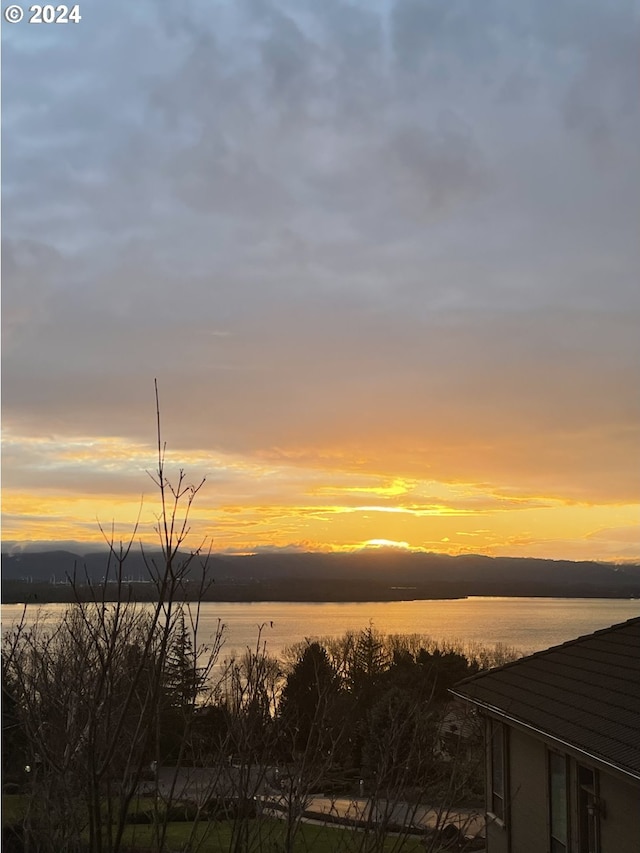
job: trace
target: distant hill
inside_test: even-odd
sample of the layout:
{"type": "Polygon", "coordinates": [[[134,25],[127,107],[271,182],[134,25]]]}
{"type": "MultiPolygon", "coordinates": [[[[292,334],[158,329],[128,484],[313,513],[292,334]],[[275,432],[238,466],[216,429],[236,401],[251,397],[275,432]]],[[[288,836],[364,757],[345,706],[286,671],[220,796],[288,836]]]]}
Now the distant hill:
{"type": "MultiPolygon", "coordinates": [[[[215,555],[209,562],[208,572],[214,583],[206,597],[213,600],[277,600],[322,601],[387,600],[458,597],[470,595],[532,595],[578,597],[640,597],[640,564],[618,565],[588,561],[576,562],[526,558],[490,557],[479,555],[451,556],[433,553],[405,552],[390,549],[349,553],[269,553],[246,556],[215,555]]],[[[63,550],[2,554],[3,598],[5,602],[27,600],[35,591],[42,600],[63,600],[71,594],[65,579],[75,576],[78,584],[114,579],[115,566],[109,566],[105,552],[88,553],[83,556],[63,550]]],[[[151,596],[152,590],[145,582],[149,575],[143,554],[133,550],[125,563],[124,579],[135,586],[137,597],[151,596]]],[[[145,560],[161,565],[161,554],[149,551],[145,560]]],[[[194,563],[194,579],[199,570],[194,563]]]]}

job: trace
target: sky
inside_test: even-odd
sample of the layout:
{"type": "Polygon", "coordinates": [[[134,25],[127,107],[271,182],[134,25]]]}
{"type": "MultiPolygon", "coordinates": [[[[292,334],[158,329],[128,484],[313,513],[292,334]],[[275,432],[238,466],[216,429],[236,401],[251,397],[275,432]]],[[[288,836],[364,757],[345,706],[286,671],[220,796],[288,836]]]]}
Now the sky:
{"type": "Polygon", "coordinates": [[[624,561],[640,558],[640,287],[640,113],[637,78],[637,4],[627,0],[218,0],[83,0],[77,25],[2,25],[2,331],[3,535],[5,546],[101,542],[102,528],[126,539],[138,517],[140,538],[152,542],[158,504],[153,484],[157,377],[169,475],[205,482],[191,509],[193,542],[209,536],[214,551],[345,550],[390,546],[442,552],[624,561]]]}

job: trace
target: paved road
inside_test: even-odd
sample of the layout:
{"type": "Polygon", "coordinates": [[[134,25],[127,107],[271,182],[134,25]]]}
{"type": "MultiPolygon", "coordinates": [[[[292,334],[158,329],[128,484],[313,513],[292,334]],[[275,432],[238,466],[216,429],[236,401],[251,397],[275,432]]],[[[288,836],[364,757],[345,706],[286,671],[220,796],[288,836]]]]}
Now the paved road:
{"type": "Polygon", "coordinates": [[[312,796],[307,800],[306,810],[320,815],[329,814],[359,820],[366,820],[370,818],[375,822],[382,820],[404,826],[413,826],[419,828],[441,828],[452,823],[466,835],[474,837],[484,834],[484,818],[477,810],[467,809],[445,809],[422,804],[412,804],[404,802],[391,802],[380,799],[374,802],[364,798],[331,798],[320,796],[312,796]]]}
{"type": "MultiPolygon", "coordinates": [[[[484,836],[484,817],[476,810],[460,808],[445,809],[423,804],[378,800],[374,801],[363,797],[328,797],[321,794],[313,794],[300,800],[298,807],[304,809],[306,814],[320,820],[329,815],[343,819],[380,821],[385,820],[396,825],[435,829],[453,824],[467,837],[484,836]]],[[[163,767],[158,770],[158,791],[161,797],[169,797],[173,786],[173,799],[203,803],[212,796],[236,796],[240,789],[246,796],[257,799],[267,811],[273,806],[273,815],[279,815],[289,807],[286,795],[276,786],[277,774],[256,768],[249,774],[234,766],[221,766],[205,768],[182,768],[176,773],[175,768],[163,767]]],[[[147,782],[140,792],[149,793],[155,792],[155,783],[147,782]]]]}

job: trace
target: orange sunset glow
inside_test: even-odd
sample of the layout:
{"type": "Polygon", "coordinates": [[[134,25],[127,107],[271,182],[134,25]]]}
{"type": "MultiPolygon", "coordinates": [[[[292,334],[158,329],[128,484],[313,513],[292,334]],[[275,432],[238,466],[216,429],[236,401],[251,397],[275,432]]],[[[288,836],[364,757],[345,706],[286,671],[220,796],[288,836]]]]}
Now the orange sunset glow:
{"type": "MultiPolygon", "coordinates": [[[[175,475],[181,466],[191,475],[207,477],[192,509],[192,545],[206,537],[218,551],[245,553],[274,548],[341,551],[375,547],[392,547],[457,554],[470,553],[621,560],[631,558],[636,542],[637,507],[632,503],[591,500],[531,493],[523,488],[519,495],[506,484],[447,483],[423,478],[387,478],[360,465],[358,470],[340,470],[335,464],[307,466],[288,462],[192,451],[182,454],[172,450],[168,455],[169,471],[175,475]]],[[[104,543],[104,533],[126,539],[139,518],[140,539],[153,544],[157,497],[147,472],[154,469],[154,448],[96,437],[57,443],[56,439],[36,442],[39,452],[30,459],[23,441],[6,441],[6,455],[21,452],[27,460],[23,482],[4,492],[4,537],[18,544],[34,541],[76,541],[88,546],[104,543]]]]}
{"type": "Polygon", "coordinates": [[[444,13],[431,19],[410,2],[313,4],[306,12],[267,1],[263,15],[250,4],[221,4],[215,24],[197,1],[170,35],[157,3],[139,0],[117,61],[111,47],[124,31],[107,3],[75,28],[50,28],[46,43],[21,27],[5,28],[3,197],[3,549],[62,547],[88,551],[110,535],[126,539],[139,519],[139,538],[152,543],[158,498],[148,474],[156,465],[154,377],[158,383],[169,474],[185,469],[189,483],[206,480],[192,508],[190,541],[227,553],[385,549],[615,561],[640,560],[639,252],[640,169],[635,51],[625,3],[586,3],[579,28],[562,4],[467,9],[468,23],[444,13]]]}

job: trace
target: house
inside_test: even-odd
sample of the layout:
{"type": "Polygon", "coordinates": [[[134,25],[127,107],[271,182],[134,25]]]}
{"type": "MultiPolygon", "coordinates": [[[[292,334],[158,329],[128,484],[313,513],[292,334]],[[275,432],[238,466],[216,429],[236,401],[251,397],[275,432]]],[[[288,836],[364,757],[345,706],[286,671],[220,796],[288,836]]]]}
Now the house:
{"type": "Polygon", "coordinates": [[[484,719],[486,736],[487,853],[640,853],[640,618],[635,618],[466,679],[451,689],[453,694],[474,704],[484,719]]]}
{"type": "Polygon", "coordinates": [[[434,752],[441,761],[455,761],[463,757],[473,759],[477,754],[477,745],[482,739],[482,731],[476,714],[470,712],[469,704],[459,699],[454,699],[447,704],[445,712],[439,720],[434,747],[434,752]]]}

